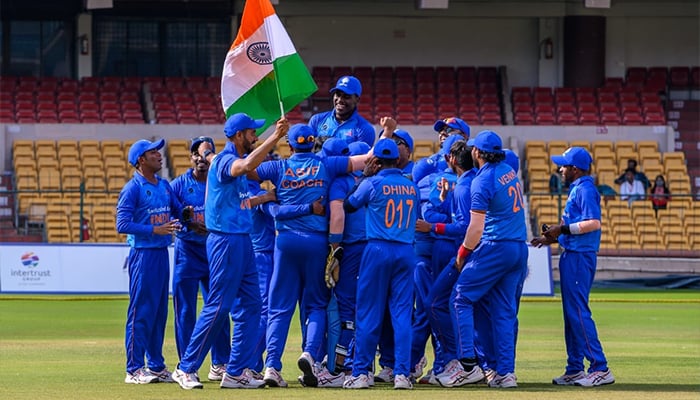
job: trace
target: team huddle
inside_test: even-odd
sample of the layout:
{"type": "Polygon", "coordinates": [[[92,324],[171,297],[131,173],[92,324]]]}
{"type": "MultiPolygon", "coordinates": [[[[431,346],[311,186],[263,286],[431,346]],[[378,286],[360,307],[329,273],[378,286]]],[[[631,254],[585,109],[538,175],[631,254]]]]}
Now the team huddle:
{"type": "MultiPolygon", "coordinates": [[[[192,168],[169,183],[155,173],[161,169],[163,141],[138,140],[129,150],[129,162],[138,170],[121,191],[117,207],[117,231],[127,234],[130,299],[126,324],[126,383],[176,382],[184,389],[203,388],[198,372],[208,352],[212,357],[207,378],[225,388],[288,387],[282,376],[282,358],[294,313],[298,305],[303,349],[297,361],[300,383],[307,387],[360,389],[391,381],[396,389],[412,389],[417,382],[450,388],[482,383],[495,388],[517,388],[515,365],[519,304],[526,275],[528,255],[525,208],[515,152],[505,149],[498,133],[487,130],[471,136],[469,125],[459,118],[447,118],[434,124],[441,145],[439,153],[412,163],[413,138],[390,117],[381,118],[379,138],[375,141],[375,130],[356,110],[362,88],[357,78],[346,76],[332,90],[334,110],[312,116],[308,124],[290,125],[284,118],[277,122],[273,133],[259,145],[255,130],[266,124],[243,113],[231,115],[223,128],[228,141],[218,154],[211,137],[197,137],[190,142],[192,168]],[[175,316],[175,334],[179,363],[173,372],[167,370],[162,352],[168,305],[169,258],[167,250],[172,234],[176,236],[172,294],[175,316]],[[275,144],[286,136],[292,154],[287,159],[270,159],[275,144]],[[428,340],[432,340],[432,368],[428,369],[425,351],[428,340]],[[197,316],[197,297],[200,287],[205,304],[197,316]],[[272,183],[273,190],[263,190],[262,182],[272,183]]],[[[565,292],[562,269],[562,290],[568,358],[565,374],[553,380],[556,385],[596,386],[613,383],[587,304],[590,284],[565,292]],[[591,361],[588,373],[584,373],[584,357],[591,361]]],[[[533,245],[577,243],[587,236],[589,247],[601,233],[587,222],[596,215],[589,207],[578,213],[567,205],[564,221],[533,240],[533,245]]],[[[574,148],[553,162],[584,175],[590,165],[574,148]]],[[[595,258],[581,261],[574,245],[572,260],[595,265],[595,258]]]]}

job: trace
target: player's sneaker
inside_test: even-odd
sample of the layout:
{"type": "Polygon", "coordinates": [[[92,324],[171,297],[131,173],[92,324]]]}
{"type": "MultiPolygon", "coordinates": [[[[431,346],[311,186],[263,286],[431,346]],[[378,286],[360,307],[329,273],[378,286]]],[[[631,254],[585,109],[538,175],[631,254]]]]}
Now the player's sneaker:
{"type": "Polygon", "coordinates": [[[410,373],[410,377],[416,380],[422,376],[424,372],[424,369],[427,365],[427,359],[423,356],[414,367],[414,372],[410,373]]]}
{"type": "Polygon", "coordinates": [[[317,387],[322,388],[342,388],[345,380],[345,374],[341,373],[336,375],[331,374],[326,367],[321,367],[317,369],[316,375],[318,382],[317,387]]]}
{"type": "Polygon", "coordinates": [[[157,383],[159,380],[158,376],[153,374],[145,368],[141,368],[131,373],[127,372],[124,382],[128,384],[144,384],[157,383]]]}
{"type": "Polygon", "coordinates": [[[394,377],[394,389],[413,389],[413,386],[410,379],[404,375],[400,374],[394,377]]]}
{"type": "Polygon", "coordinates": [[[478,366],[474,366],[471,371],[465,371],[460,363],[459,368],[454,368],[452,373],[447,376],[438,378],[439,384],[444,387],[457,387],[480,382],[484,377],[482,369],[478,366]]]}
{"type": "Polygon", "coordinates": [[[393,369],[389,367],[383,367],[381,371],[378,374],[374,375],[374,380],[377,382],[393,382],[394,380],[394,376],[393,369]]]}
{"type": "Polygon", "coordinates": [[[417,382],[418,384],[425,385],[439,385],[439,384],[433,371],[433,369],[429,369],[424,376],[421,377],[417,382]]]}
{"type": "Polygon", "coordinates": [[[608,369],[604,371],[596,371],[589,374],[583,378],[577,380],[573,383],[577,386],[591,387],[612,384],[616,381],[611,371],[608,369]]]}
{"type": "Polygon", "coordinates": [[[279,387],[284,388],[289,387],[287,383],[276,369],[271,367],[267,367],[263,379],[269,387],[279,387]]]}
{"type": "Polygon", "coordinates": [[[370,385],[369,384],[369,379],[368,375],[362,374],[356,377],[354,376],[347,376],[343,384],[343,389],[368,389],[370,385]]]}
{"type": "Polygon", "coordinates": [[[513,388],[517,387],[517,379],[514,373],[509,373],[503,376],[497,374],[488,384],[489,387],[500,388],[513,388]]]}
{"type": "Polygon", "coordinates": [[[239,376],[233,376],[228,373],[225,373],[221,380],[220,387],[222,388],[245,389],[254,389],[261,388],[265,387],[265,381],[261,380],[255,378],[251,370],[246,368],[239,376]]]}
{"type": "Polygon", "coordinates": [[[318,387],[318,380],[316,376],[315,377],[314,364],[315,364],[312,356],[307,352],[303,352],[298,360],[298,367],[303,373],[300,381],[303,386],[312,387],[318,387]]]}
{"type": "Polygon", "coordinates": [[[158,372],[154,371],[150,369],[147,370],[149,373],[157,377],[158,381],[158,382],[169,383],[174,383],[174,381],[172,378],[172,372],[171,372],[166,368],[164,368],[164,369],[158,372]]]}
{"type": "Polygon", "coordinates": [[[495,370],[489,368],[483,370],[484,374],[484,380],[486,384],[490,384],[491,381],[496,377],[497,373],[495,370]]]}
{"type": "Polygon", "coordinates": [[[210,367],[208,375],[208,379],[211,381],[221,381],[226,371],[226,367],[225,364],[212,364],[210,367]]]}
{"type": "Polygon", "coordinates": [[[573,374],[564,374],[558,377],[552,379],[552,384],[557,385],[566,385],[564,386],[574,385],[576,380],[582,379],[586,377],[585,373],[582,370],[573,374]]]}
{"type": "MultiPolygon", "coordinates": [[[[437,385],[440,379],[447,379],[454,374],[463,369],[462,365],[460,363],[458,359],[453,359],[445,365],[444,369],[440,374],[435,375],[431,373],[435,378],[437,385]]],[[[419,383],[423,380],[421,379],[419,383]]]]}
{"type": "Polygon", "coordinates": [[[179,384],[181,388],[188,390],[193,389],[202,389],[203,385],[199,381],[195,373],[187,373],[177,368],[172,374],[172,379],[179,384]]]}

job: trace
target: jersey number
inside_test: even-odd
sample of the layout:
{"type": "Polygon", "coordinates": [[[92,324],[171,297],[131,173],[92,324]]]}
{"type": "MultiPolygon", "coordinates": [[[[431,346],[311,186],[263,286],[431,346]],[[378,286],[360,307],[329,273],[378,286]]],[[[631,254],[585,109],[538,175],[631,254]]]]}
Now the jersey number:
{"type": "Polygon", "coordinates": [[[521,186],[518,181],[515,186],[508,186],[508,195],[513,199],[513,203],[512,212],[516,213],[523,209],[523,198],[522,193],[521,186]]]}
{"type": "Polygon", "coordinates": [[[388,228],[394,227],[396,223],[396,227],[400,229],[408,228],[410,219],[414,205],[414,201],[411,199],[399,200],[398,202],[392,198],[387,201],[385,212],[385,226],[388,228]]]}

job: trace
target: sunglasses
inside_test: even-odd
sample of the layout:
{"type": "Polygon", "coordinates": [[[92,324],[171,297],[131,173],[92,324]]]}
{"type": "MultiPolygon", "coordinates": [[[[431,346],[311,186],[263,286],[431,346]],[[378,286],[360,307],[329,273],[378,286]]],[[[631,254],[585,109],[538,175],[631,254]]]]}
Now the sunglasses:
{"type": "Polygon", "coordinates": [[[396,137],[394,137],[394,140],[397,145],[403,145],[407,147],[409,147],[406,141],[400,138],[396,137]]]}

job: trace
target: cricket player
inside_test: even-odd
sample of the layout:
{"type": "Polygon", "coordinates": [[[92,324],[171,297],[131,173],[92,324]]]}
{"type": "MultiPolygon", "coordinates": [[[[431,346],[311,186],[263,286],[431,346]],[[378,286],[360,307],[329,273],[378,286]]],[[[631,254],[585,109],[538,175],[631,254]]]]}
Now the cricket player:
{"type": "MultiPolygon", "coordinates": [[[[178,358],[182,358],[190,340],[197,316],[197,296],[200,286],[205,303],[209,293],[209,269],[206,250],[207,231],[204,223],[205,197],[206,183],[209,164],[198,152],[199,145],[203,142],[210,143],[214,152],[214,142],[211,137],[201,136],[192,139],[190,145],[190,161],[193,166],[170,183],[175,195],[182,204],[189,204],[192,208],[192,214],[181,223],[187,228],[177,233],[175,241],[173,279],[172,283],[175,337],[178,358]]],[[[230,326],[227,321],[213,340],[211,351],[212,364],[208,374],[209,381],[221,381],[230,352],[230,326]]]]}
{"type": "Polygon", "coordinates": [[[203,142],[197,150],[210,164],[205,205],[205,221],[209,234],[207,241],[207,253],[210,269],[210,294],[198,318],[188,347],[178,367],[173,373],[173,378],[184,389],[203,388],[196,373],[203,361],[215,335],[231,315],[234,325],[230,356],[220,386],[224,388],[262,388],[266,383],[254,376],[256,335],[259,327],[261,304],[257,270],[255,266],[250,235],[252,228],[250,194],[246,178],[265,158],[279,140],[287,134],[289,123],[285,118],[277,121],[275,131],[260,145],[254,148],[257,139],[256,130],[264,125],[265,120],[255,120],[242,112],[229,117],[224,126],[224,133],[228,139],[224,151],[215,155],[209,143],[203,142]]]}
{"type": "Polygon", "coordinates": [[[453,290],[451,311],[455,319],[457,347],[459,363],[450,375],[437,380],[444,387],[456,387],[481,381],[485,376],[477,362],[474,337],[474,304],[488,294],[491,302],[491,315],[495,332],[494,343],[497,362],[497,374],[489,384],[490,387],[517,388],[515,373],[515,348],[514,329],[517,318],[517,292],[525,277],[528,253],[521,184],[514,170],[506,163],[501,139],[495,132],[487,130],[479,133],[477,137],[468,141],[468,145],[473,146],[472,157],[480,168],[472,181],[470,221],[464,240],[459,249],[454,265],[460,274],[453,290]]]}
{"type": "Polygon", "coordinates": [[[126,234],[130,250],[126,262],[129,275],[129,301],[125,331],[126,365],[125,384],[145,384],[157,382],[171,382],[162,352],[168,308],[169,257],[167,249],[172,240],[172,235],[182,227],[179,221],[182,211],[182,207],[175,196],[169,183],[156,174],[162,167],[162,157],[159,151],[166,143],[162,139],[157,141],[139,140],[129,148],[128,162],[136,168],[132,179],[127,182],[120,193],[117,205],[116,228],[119,233],[126,234]],[[146,368],[145,357],[148,363],[146,368]]]}
{"type": "Polygon", "coordinates": [[[379,171],[376,175],[362,181],[354,192],[344,202],[345,213],[351,213],[362,207],[366,207],[366,229],[368,242],[362,258],[358,282],[356,316],[356,349],[351,378],[346,379],[343,387],[350,389],[368,388],[370,384],[369,376],[380,334],[385,310],[389,308],[395,335],[394,342],[395,348],[394,389],[411,389],[410,372],[411,317],[413,305],[413,292],[412,271],[415,265],[415,257],[412,246],[415,234],[415,223],[418,216],[419,197],[417,187],[396,168],[399,155],[396,143],[392,140],[380,139],[373,150],[379,171]]]}

